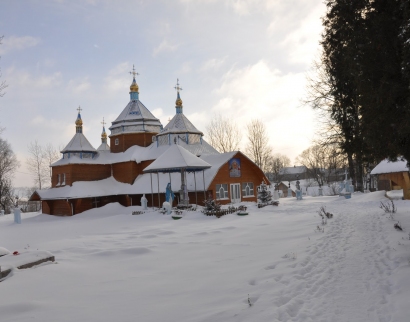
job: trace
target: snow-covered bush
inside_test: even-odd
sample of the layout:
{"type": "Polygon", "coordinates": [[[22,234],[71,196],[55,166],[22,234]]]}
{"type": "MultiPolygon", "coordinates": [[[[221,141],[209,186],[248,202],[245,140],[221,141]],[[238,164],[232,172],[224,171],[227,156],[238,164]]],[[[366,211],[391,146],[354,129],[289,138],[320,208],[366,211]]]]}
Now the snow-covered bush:
{"type": "Polygon", "coordinates": [[[267,204],[272,200],[272,196],[271,191],[268,190],[268,186],[266,184],[262,183],[259,188],[258,191],[258,199],[261,204],[267,204]]]}

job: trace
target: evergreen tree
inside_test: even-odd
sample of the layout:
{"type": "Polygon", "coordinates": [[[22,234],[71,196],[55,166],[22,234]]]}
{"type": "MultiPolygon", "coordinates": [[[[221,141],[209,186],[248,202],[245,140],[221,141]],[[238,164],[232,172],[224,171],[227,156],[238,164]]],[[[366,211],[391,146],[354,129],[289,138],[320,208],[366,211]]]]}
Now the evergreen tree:
{"type": "Polygon", "coordinates": [[[272,197],[271,193],[268,189],[267,185],[264,183],[262,183],[259,188],[258,191],[258,201],[259,199],[260,203],[265,204],[269,203],[272,199],[272,197]]]}
{"type": "Polygon", "coordinates": [[[359,101],[360,94],[357,85],[357,78],[360,73],[360,49],[364,28],[364,13],[367,7],[368,1],[364,0],[353,1],[349,0],[327,0],[327,13],[323,20],[325,29],[322,38],[323,55],[322,62],[332,101],[329,107],[329,115],[337,124],[340,135],[339,145],[342,151],[346,153],[348,161],[350,176],[355,179],[359,190],[362,190],[363,162],[365,151],[365,142],[363,138],[363,132],[359,101]]]}
{"type": "Polygon", "coordinates": [[[408,139],[408,135],[402,136],[401,132],[408,134],[408,121],[406,117],[406,100],[408,96],[408,87],[403,80],[402,66],[403,58],[403,40],[400,36],[403,19],[403,13],[402,0],[375,0],[370,2],[365,16],[361,54],[359,58],[360,68],[357,85],[360,95],[361,115],[366,142],[371,152],[369,157],[378,160],[388,157],[395,160],[398,154],[405,154],[408,139]]]}
{"type": "Polygon", "coordinates": [[[401,154],[405,157],[408,162],[410,162],[410,95],[408,91],[410,88],[410,0],[402,0],[401,3],[402,18],[401,22],[399,38],[402,46],[401,60],[401,64],[402,78],[403,85],[407,91],[405,94],[407,96],[405,101],[403,110],[404,114],[400,117],[401,123],[399,129],[400,143],[402,147],[401,154]]]}

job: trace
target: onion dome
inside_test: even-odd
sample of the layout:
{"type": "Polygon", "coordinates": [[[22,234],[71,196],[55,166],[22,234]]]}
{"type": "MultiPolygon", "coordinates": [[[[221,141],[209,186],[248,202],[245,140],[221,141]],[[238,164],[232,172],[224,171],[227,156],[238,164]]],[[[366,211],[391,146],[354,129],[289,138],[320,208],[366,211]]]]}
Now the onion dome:
{"type": "Polygon", "coordinates": [[[76,133],[82,133],[82,129],[83,121],[82,122],[80,111],[82,110],[79,105],[78,112],[77,118],[75,122],[76,128],[76,133]]]}
{"type": "Polygon", "coordinates": [[[102,134],[101,135],[101,139],[102,143],[101,144],[98,148],[97,151],[101,152],[102,151],[110,151],[110,148],[108,144],[107,143],[107,134],[105,130],[105,124],[104,119],[103,117],[103,122],[101,122],[103,126],[102,134]]]}
{"type": "Polygon", "coordinates": [[[79,106],[77,118],[75,122],[76,126],[76,132],[74,136],[64,149],[60,152],[63,153],[63,158],[69,158],[75,156],[81,158],[81,159],[86,158],[93,158],[97,152],[84,135],[82,129],[83,131],[83,123],[80,112],[82,110],[79,106]]]}
{"type": "Polygon", "coordinates": [[[132,83],[130,87],[130,93],[133,92],[139,93],[139,88],[136,82],[135,78],[134,78],[132,83]]]}
{"type": "Polygon", "coordinates": [[[156,137],[157,146],[177,144],[182,146],[195,155],[210,154],[215,154],[219,153],[215,149],[202,139],[203,133],[197,129],[183,113],[182,104],[182,100],[180,96],[180,92],[182,89],[179,85],[179,81],[178,79],[175,88],[177,90],[176,109],[176,114],[163,129],[156,137]]]}
{"type": "Polygon", "coordinates": [[[179,79],[177,79],[177,85],[174,87],[177,91],[177,98],[175,103],[176,105],[176,113],[178,114],[182,113],[183,103],[181,98],[180,97],[180,90],[182,90],[182,89],[179,85],[179,79]]]}
{"type": "Polygon", "coordinates": [[[133,64],[133,69],[130,73],[132,76],[133,74],[133,79],[132,83],[130,87],[130,99],[133,100],[138,100],[139,98],[139,87],[137,83],[136,82],[135,76],[138,75],[139,75],[135,70],[135,68],[133,64]]]}
{"type": "Polygon", "coordinates": [[[130,101],[121,113],[109,128],[111,132],[111,136],[119,134],[149,132],[159,133],[162,128],[162,124],[147,108],[139,99],[139,88],[135,80],[135,76],[138,75],[133,65],[133,69],[130,73],[133,77],[133,81],[130,87],[130,101]]]}

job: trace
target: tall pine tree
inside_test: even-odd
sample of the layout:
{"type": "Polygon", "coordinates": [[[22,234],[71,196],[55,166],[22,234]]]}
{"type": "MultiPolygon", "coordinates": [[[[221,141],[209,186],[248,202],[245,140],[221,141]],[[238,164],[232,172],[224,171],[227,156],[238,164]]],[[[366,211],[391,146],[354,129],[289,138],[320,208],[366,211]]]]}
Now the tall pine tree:
{"type": "Polygon", "coordinates": [[[380,160],[387,157],[394,160],[400,154],[404,154],[404,148],[407,140],[403,141],[402,131],[408,129],[405,107],[408,94],[408,87],[403,80],[402,66],[403,58],[403,42],[400,36],[403,19],[402,0],[372,0],[365,14],[363,34],[363,43],[359,60],[360,68],[357,85],[359,93],[360,113],[362,118],[364,138],[369,148],[368,159],[380,160]]]}
{"type": "Polygon", "coordinates": [[[338,125],[341,138],[340,143],[340,148],[347,154],[348,158],[350,176],[355,179],[358,189],[362,190],[363,165],[365,144],[362,131],[362,121],[360,115],[359,94],[357,86],[357,78],[360,71],[359,59],[364,25],[364,17],[363,12],[367,9],[368,1],[364,0],[329,0],[326,2],[327,8],[327,13],[323,20],[324,30],[322,38],[323,56],[322,63],[327,76],[327,80],[331,83],[329,87],[333,100],[329,110],[330,116],[338,125]]]}

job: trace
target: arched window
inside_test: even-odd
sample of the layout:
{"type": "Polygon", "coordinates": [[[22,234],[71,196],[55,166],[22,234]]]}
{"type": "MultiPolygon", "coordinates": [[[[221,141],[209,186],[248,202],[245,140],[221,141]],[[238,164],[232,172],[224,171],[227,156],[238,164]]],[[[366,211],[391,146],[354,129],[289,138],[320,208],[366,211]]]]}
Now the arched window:
{"type": "Polygon", "coordinates": [[[216,187],[216,199],[228,199],[228,185],[226,184],[217,184],[216,187]]]}
{"type": "Polygon", "coordinates": [[[253,197],[254,195],[254,186],[252,182],[248,182],[246,183],[242,183],[242,193],[243,197],[253,197]]]}

